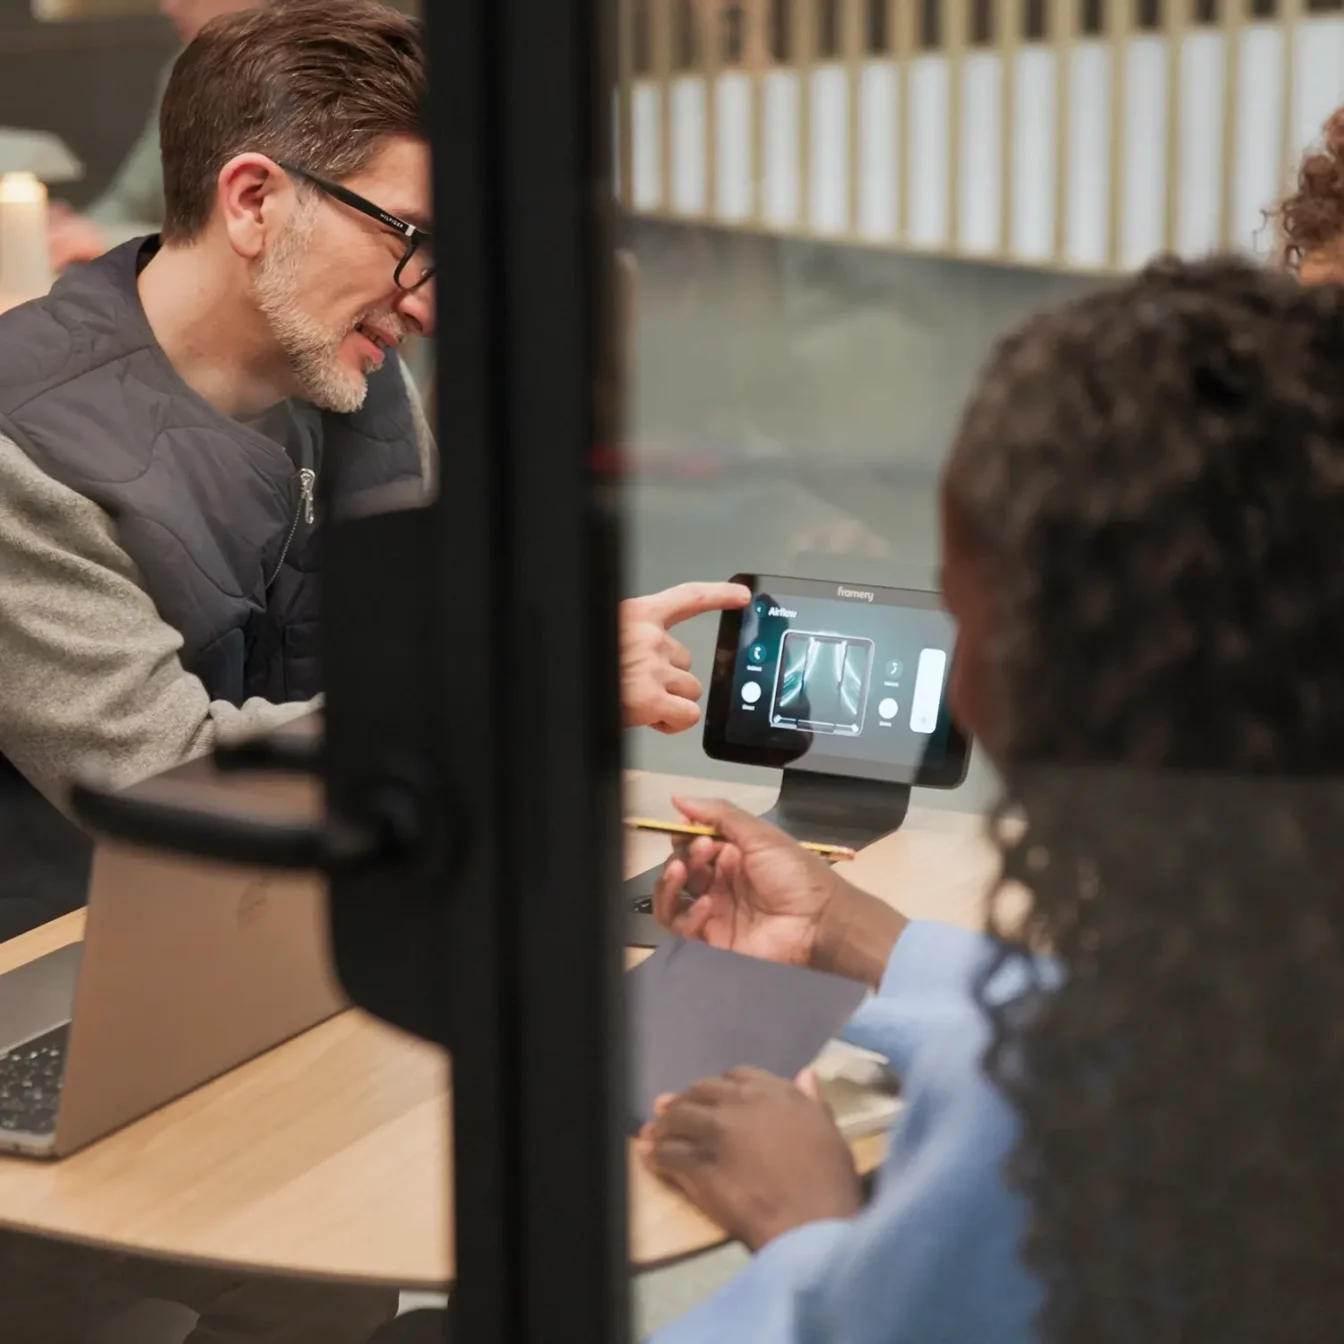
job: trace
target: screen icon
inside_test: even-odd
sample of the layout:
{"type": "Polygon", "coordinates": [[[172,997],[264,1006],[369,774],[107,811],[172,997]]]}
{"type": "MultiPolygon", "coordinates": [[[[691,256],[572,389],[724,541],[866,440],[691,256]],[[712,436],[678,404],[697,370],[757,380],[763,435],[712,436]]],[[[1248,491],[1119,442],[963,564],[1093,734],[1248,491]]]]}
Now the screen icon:
{"type": "Polygon", "coordinates": [[[759,642],[752,645],[748,651],[750,660],[755,663],[762,663],[766,657],[767,651],[766,646],[759,642]]]}
{"type": "Polygon", "coordinates": [[[762,688],[759,682],[749,681],[742,686],[741,693],[742,700],[749,705],[754,705],[762,698],[762,688]]]}
{"type": "Polygon", "coordinates": [[[903,663],[899,660],[892,660],[886,663],[886,679],[890,681],[897,681],[901,677],[903,670],[903,663]]]}
{"type": "Polygon", "coordinates": [[[879,714],[882,719],[886,721],[890,721],[896,717],[898,712],[898,706],[896,700],[892,698],[884,698],[879,705],[879,714]]]}

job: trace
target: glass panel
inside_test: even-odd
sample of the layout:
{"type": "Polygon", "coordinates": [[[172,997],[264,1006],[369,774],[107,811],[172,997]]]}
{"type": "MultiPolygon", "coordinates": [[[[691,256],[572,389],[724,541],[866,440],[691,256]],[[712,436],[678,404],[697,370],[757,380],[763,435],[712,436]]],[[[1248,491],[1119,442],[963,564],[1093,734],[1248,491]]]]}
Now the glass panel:
{"type": "MultiPolygon", "coordinates": [[[[695,155],[671,164],[677,205],[632,211],[625,238],[640,277],[631,351],[628,596],[734,575],[765,576],[740,620],[697,615],[676,628],[701,679],[716,682],[705,729],[630,734],[630,759],[664,790],[749,794],[787,822],[790,782],[826,753],[855,767],[845,781],[869,783],[850,747],[936,726],[943,671],[967,657],[987,700],[961,690],[956,712],[989,728],[960,787],[920,789],[905,831],[873,847],[853,881],[937,921],[984,928],[984,891],[1016,975],[1038,950],[1058,957],[1008,1010],[979,979],[966,1087],[997,1081],[1017,1147],[1008,1182],[1044,1234],[1045,1336],[1058,1339],[1274,1337],[1280,1321],[1334,1320],[1339,1296],[1323,1233],[1338,1225],[1339,1126],[1315,1126],[1340,1084],[1339,780],[1340,592],[1339,302],[1333,289],[1309,299],[1278,269],[1281,228],[1306,281],[1343,279],[1344,90],[1338,79],[1341,0],[1023,0],[1019,33],[997,27],[1009,5],[875,2],[853,12],[866,31],[858,68],[799,69],[782,2],[770,5],[775,66],[760,83],[720,89],[710,116],[689,92],[674,114],[695,155]],[[838,602],[872,603],[883,586],[934,591],[949,558],[947,599],[961,580],[961,640],[952,659],[926,628],[911,653],[879,651],[879,618],[851,619],[838,602]],[[975,836],[990,813],[988,853],[954,901],[938,891],[962,847],[938,848],[959,813],[975,836]],[[1002,37],[1027,41],[1009,83],[992,48],[1002,37]],[[895,14],[914,58],[891,69],[895,14]],[[1172,252],[1193,264],[1177,283],[1170,263],[1133,278],[1172,252]],[[939,858],[918,875],[904,865],[925,843],[939,858]],[[1277,215],[1276,195],[1299,178],[1305,194],[1277,215]],[[946,52],[964,38],[975,48],[956,70],[946,52]],[[1230,251],[1269,265],[1205,261],[1230,251]],[[1199,24],[1173,52],[1166,32],[1199,24]]],[[[892,1336],[965,1338],[962,1278],[917,1326],[900,1320],[904,1146],[840,1252],[767,1286],[762,1272],[741,1289],[762,1310],[790,1311],[803,1282],[815,1338],[838,1338],[888,1320],[892,1336]],[[855,1268],[884,1226],[892,1240],[855,1268]]],[[[689,1272],[638,1285],[649,1328],[701,1295],[689,1272]]],[[[801,11],[821,57],[834,55],[833,5],[818,0],[801,11]]],[[[738,867],[697,910],[708,926],[746,878],[738,867]]],[[[799,1170],[790,1151],[772,1177],[790,1190],[799,1170]]],[[[980,1284],[987,1320],[1003,1305],[992,1283],[980,1284]]],[[[934,1217],[920,1231],[967,1246],[934,1217]]],[[[1000,1166],[985,1187],[1003,1197],[1000,1166]]]]}
{"type": "MultiPolygon", "coordinates": [[[[4,850],[0,864],[0,1203],[13,1215],[41,1183],[63,1186],[64,1215],[41,1196],[0,1229],[0,1335],[10,1344],[38,1341],[166,1342],[196,1337],[317,1337],[334,1344],[363,1344],[396,1317],[400,1295],[286,1250],[315,1244],[300,1227],[258,1211],[289,1183],[277,1168],[252,1161],[264,1149],[293,1175],[313,1157],[318,1106],[281,1093],[304,1073],[309,1028],[345,1010],[332,975],[320,878],[304,873],[259,875],[249,862],[214,886],[206,865],[137,855],[126,873],[89,872],[90,840],[44,806],[19,768],[11,729],[18,667],[5,655],[0,762],[4,850]],[[243,1101],[233,1069],[277,1044],[281,1055],[261,1109],[243,1101]],[[88,1157],[110,1162],[131,1178],[110,1202],[78,1176],[88,1157]],[[171,1100],[214,1079],[213,1140],[192,1127],[193,1097],[175,1111],[171,1100]],[[194,1263],[190,1244],[212,1225],[227,1185],[239,1221],[194,1263]],[[195,918],[217,901],[237,937],[218,938],[195,918]],[[163,956],[150,957],[135,927],[164,938],[163,956]],[[70,1029],[76,978],[82,1024],[70,1029]],[[304,1117],[296,1130],[275,1122],[280,1113],[304,1117]],[[99,911],[85,934],[85,898],[99,911]],[[284,985],[283,1004],[259,985],[284,985]]],[[[89,351],[89,312],[113,313],[114,364],[163,335],[154,378],[109,371],[98,436],[137,448],[136,419],[186,416],[199,432],[268,464],[285,517],[244,563],[273,568],[284,544],[317,567],[315,488],[299,466],[319,419],[275,384],[259,397],[195,396],[187,363],[161,326],[124,320],[142,299],[131,264],[152,265],[144,248],[114,265],[104,254],[165,224],[158,108],[171,64],[196,25],[227,11],[262,7],[247,0],[0,0],[0,366],[10,394],[39,375],[16,359],[41,317],[51,283],[82,289],[67,326],[71,347],[89,351]]],[[[156,677],[136,662],[135,637],[96,575],[122,572],[131,601],[161,631],[184,623],[158,585],[178,583],[207,532],[239,539],[250,493],[245,474],[226,469],[220,492],[201,491],[178,474],[193,537],[155,564],[130,561],[146,500],[121,513],[86,480],[61,485],[107,548],[72,584],[94,600],[90,623],[78,621],[79,597],[47,590],[41,636],[26,667],[50,699],[22,694],[30,724],[61,702],[60,678],[101,677],[54,633],[73,618],[86,634],[100,623],[109,636],[101,666],[128,672],[126,702],[105,712],[84,701],[84,727],[115,742],[105,762],[126,783],[169,768],[213,744],[208,708],[190,729],[191,749],[154,708],[156,677]],[[117,726],[135,702],[152,708],[128,738],[117,726]]],[[[0,563],[0,626],[15,636],[20,578],[11,556],[34,520],[11,486],[17,472],[43,483],[51,461],[42,451],[77,450],[83,431],[36,432],[20,447],[9,419],[0,427],[6,556],[0,563]]],[[[189,684],[229,700],[243,691],[225,659],[207,668],[181,640],[161,670],[170,696],[189,684]]],[[[275,657],[304,661],[316,654],[314,590],[276,625],[275,657]]],[[[384,284],[390,284],[402,241],[363,217],[345,222],[384,284]]],[[[348,1073],[329,1055],[345,1116],[390,1099],[377,1070],[348,1073]]],[[[431,1050],[429,1070],[411,1085],[436,1114],[423,1135],[426,1155],[442,1152],[444,1071],[431,1050]]],[[[223,382],[249,379],[213,303],[196,303],[189,319],[221,344],[223,382]]],[[[418,472],[420,457],[410,398],[398,381],[392,451],[418,472]]],[[[385,207],[430,211],[423,181],[404,173],[377,197],[385,207]]],[[[429,1197],[430,1227],[446,1226],[449,1208],[441,1161],[413,1176],[429,1197]]],[[[328,343],[354,321],[308,293],[328,343]]],[[[282,677],[264,688],[274,706],[292,699],[292,719],[308,697],[282,677]]],[[[289,364],[257,310],[242,328],[269,345],[278,372],[289,364]]],[[[45,533],[52,558],[81,550],[81,530],[45,533]]],[[[62,760],[62,798],[89,767],[85,749],[62,760]]],[[[186,287],[203,293],[220,276],[202,256],[186,287]]],[[[400,22],[392,32],[400,58],[414,54],[415,36],[400,22]]],[[[307,41],[322,47],[329,36],[325,8],[307,41]]],[[[438,1258],[413,1233],[402,1245],[438,1258]]],[[[296,773],[278,792],[308,788],[296,773]]],[[[224,285],[235,299],[248,277],[224,285]]],[[[409,83],[398,106],[414,106],[409,83]]],[[[303,1215],[330,1222],[309,1203],[303,1215]]]]}
{"type": "MultiPolygon", "coordinates": [[[[925,588],[937,582],[936,476],[966,391],[997,336],[1044,302],[1086,289],[1087,280],[783,239],[682,230],[678,226],[635,220],[630,236],[641,279],[633,385],[635,477],[631,490],[631,590],[648,592],[689,578],[723,579],[740,570],[925,588]]],[[[638,766],[685,775],[751,779],[754,771],[707,760],[695,732],[675,736],[636,734],[630,744],[638,766]]],[[[716,621],[704,617],[679,632],[701,668],[710,668],[716,621]]],[[[965,805],[989,797],[987,777],[979,765],[961,794],[927,796],[932,805],[965,805]]]]}

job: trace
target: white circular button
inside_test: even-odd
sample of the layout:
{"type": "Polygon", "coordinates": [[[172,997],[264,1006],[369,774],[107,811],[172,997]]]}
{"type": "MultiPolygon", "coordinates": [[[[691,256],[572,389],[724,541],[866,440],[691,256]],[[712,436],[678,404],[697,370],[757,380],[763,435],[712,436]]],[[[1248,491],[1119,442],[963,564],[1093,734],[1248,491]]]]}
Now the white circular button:
{"type": "Polygon", "coordinates": [[[754,704],[760,700],[762,693],[761,685],[757,682],[753,681],[749,681],[742,686],[741,695],[743,701],[748,704],[754,704]]]}
{"type": "Polygon", "coordinates": [[[884,698],[879,705],[879,714],[882,719],[886,720],[890,720],[895,718],[898,712],[898,706],[896,701],[891,698],[884,698]]]}

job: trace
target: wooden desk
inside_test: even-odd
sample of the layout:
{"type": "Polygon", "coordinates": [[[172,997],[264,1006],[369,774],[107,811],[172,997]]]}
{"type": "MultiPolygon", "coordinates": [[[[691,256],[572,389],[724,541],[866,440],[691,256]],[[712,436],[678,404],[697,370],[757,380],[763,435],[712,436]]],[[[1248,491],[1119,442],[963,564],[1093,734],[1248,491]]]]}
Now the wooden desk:
{"type": "MultiPolygon", "coordinates": [[[[0,1157],[0,1223],[38,1234],[232,1268],[432,1289],[451,1281],[454,1257],[447,1197],[449,1183],[447,1070],[442,1053],[352,1009],[56,1165],[0,1157]]],[[[903,830],[866,850],[846,872],[856,883],[896,899],[908,913],[962,923],[976,922],[995,862],[977,817],[913,809],[903,830]]],[[[631,1258],[638,1267],[664,1263],[722,1243],[723,1232],[647,1173],[631,1152],[631,1258]]],[[[643,815],[670,816],[672,788],[726,796],[758,812],[773,802],[773,791],[636,775],[630,778],[629,805],[643,815]]],[[[0,947],[0,972],[80,937],[83,915],[77,913],[0,947]]],[[[642,833],[628,838],[627,870],[641,872],[667,854],[666,839],[642,833]]],[[[884,1141],[877,1136],[855,1145],[861,1166],[869,1170],[879,1161],[884,1141]]]]}

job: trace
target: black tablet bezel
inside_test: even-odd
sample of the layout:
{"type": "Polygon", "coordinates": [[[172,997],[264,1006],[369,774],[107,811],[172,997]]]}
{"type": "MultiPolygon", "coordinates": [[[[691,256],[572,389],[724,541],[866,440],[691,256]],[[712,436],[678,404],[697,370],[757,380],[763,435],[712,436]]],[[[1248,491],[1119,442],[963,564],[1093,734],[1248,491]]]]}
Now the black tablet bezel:
{"type": "MultiPolygon", "coordinates": [[[[771,768],[795,768],[817,773],[942,789],[956,789],[966,779],[971,751],[970,741],[951,718],[945,696],[939,714],[946,721],[945,750],[940,763],[901,767],[887,762],[829,758],[816,751],[798,753],[789,748],[731,743],[726,738],[727,718],[732,699],[743,612],[725,611],[719,624],[703,732],[704,751],[713,760],[771,768]]],[[[944,608],[937,592],[860,583],[850,584],[777,575],[737,574],[731,582],[748,586],[754,594],[775,589],[790,595],[825,597],[841,587],[872,590],[901,600],[890,604],[924,610],[944,608]]]]}

